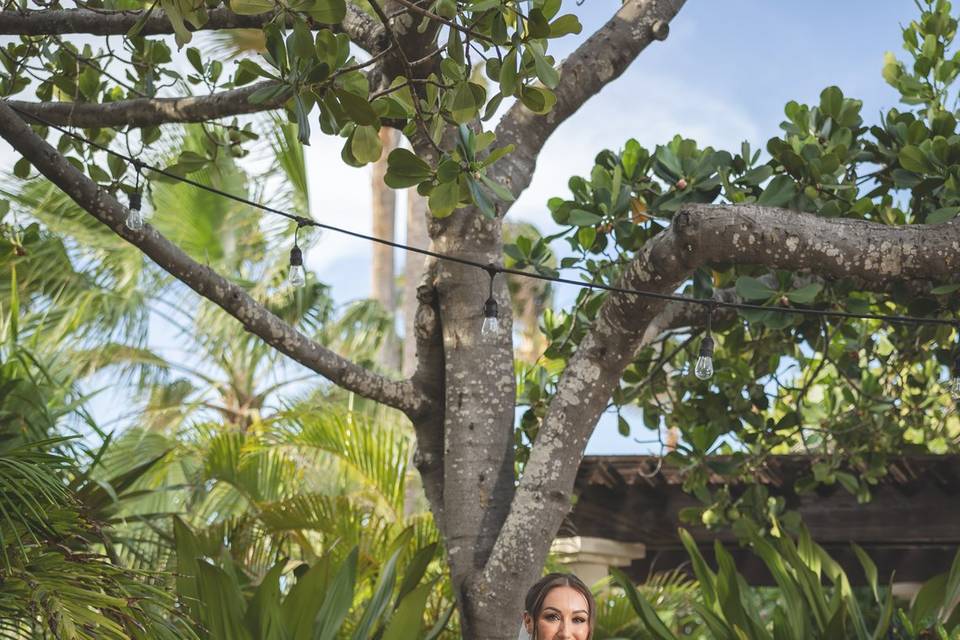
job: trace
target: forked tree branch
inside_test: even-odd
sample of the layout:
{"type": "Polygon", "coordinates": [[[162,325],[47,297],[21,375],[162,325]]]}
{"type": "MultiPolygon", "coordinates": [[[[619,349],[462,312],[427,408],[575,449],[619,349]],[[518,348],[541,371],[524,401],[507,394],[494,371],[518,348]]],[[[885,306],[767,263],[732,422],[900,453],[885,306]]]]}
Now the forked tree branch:
{"type": "Polygon", "coordinates": [[[318,373],[344,389],[402,411],[414,419],[430,410],[428,401],[410,381],[393,381],[363,368],[306,337],[249,296],[244,289],[223,277],[212,269],[195,261],[147,224],[141,231],[132,231],[125,226],[127,209],[66,160],[63,156],[33,132],[31,128],[1,100],[0,102],[0,135],[41,173],[73,199],[79,206],[143,252],[162,268],[202,296],[212,301],[243,324],[244,328],[294,360],[318,373]]]}
{"type": "Polygon", "coordinates": [[[665,39],[669,23],[684,4],[686,0],[627,0],[620,9],[565,60],[560,67],[560,81],[555,90],[557,102],[548,114],[536,115],[517,100],[500,122],[496,130],[498,145],[515,144],[515,151],[497,162],[492,173],[494,178],[510,189],[515,197],[530,185],[538,156],[544,144],[554,130],[609,83],[619,77],[633,61],[652,41],[665,39]]]}
{"type": "MultiPolygon", "coordinates": [[[[82,34],[101,36],[126,34],[142,16],[143,11],[97,11],[86,9],[51,9],[47,10],[10,10],[0,11],[0,35],[35,35],[82,34]]],[[[341,24],[331,28],[348,34],[354,43],[371,53],[379,51],[384,45],[383,30],[373,19],[354,4],[348,3],[346,16],[341,24]]],[[[199,31],[208,31],[232,29],[260,29],[274,18],[274,14],[239,15],[223,7],[209,11],[207,21],[199,31]]],[[[140,35],[158,35],[175,33],[170,20],[162,10],[154,10],[143,24],[140,35]]],[[[316,24],[313,28],[327,28],[328,25],[316,24]]]]}
{"type": "MultiPolygon", "coordinates": [[[[674,217],[673,226],[646,243],[619,282],[620,287],[670,294],[700,266],[707,264],[761,265],[773,269],[805,270],[827,278],[859,278],[867,288],[885,289],[899,280],[956,281],[960,268],[960,221],[935,225],[892,226],[856,220],[824,218],[801,212],[757,206],[687,206],[674,217]]],[[[508,517],[480,582],[484,585],[497,585],[530,578],[519,574],[516,568],[530,566],[524,559],[545,557],[552,537],[569,506],[574,479],[587,440],[652,320],[661,314],[667,302],[617,292],[605,300],[594,322],[563,372],[527,464],[508,517]]]]}

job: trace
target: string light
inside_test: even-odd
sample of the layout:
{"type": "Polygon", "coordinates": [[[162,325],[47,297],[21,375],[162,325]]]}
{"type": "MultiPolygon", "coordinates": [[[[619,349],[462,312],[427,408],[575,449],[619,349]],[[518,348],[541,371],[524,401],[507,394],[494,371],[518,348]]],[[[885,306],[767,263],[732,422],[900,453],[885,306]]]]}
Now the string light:
{"type": "Polygon", "coordinates": [[[481,339],[486,342],[492,342],[499,332],[498,305],[494,297],[493,288],[497,268],[492,264],[485,267],[489,277],[489,292],[488,297],[484,304],[483,313],[484,317],[481,328],[481,339]]]}
{"type": "Polygon", "coordinates": [[[290,252],[288,280],[289,284],[294,287],[303,287],[306,283],[306,272],[303,263],[303,256],[302,251],[298,245],[298,236],[301,225],[299,223],[295,232],[294,244],[290,252]]]}
{"type": "Polygon", "coordinates": [[[695,365],[694,372],[695,376],[701,380],[708,380],[714,375],[714,366],[712,357],[714,350],[714,340],[712,336],[712,317],[714,307],[712,303],[707,308],[706,335],[701,341],[698,359],[695,365]]]}
{"type": "Polygon", "coordinates": [[[140,186],[141,170],[139,163],[135,163],[135,170],[136,181],[134,191],[129,194],[129,206],[125,222],[126,227],[133,231],[138,231],[142,230],[144,223],[144,218],[141,210],[142,204],[142,190],[140,186]]]}
{"type": "MultiPolygon", "coordinates": [[[[833,318],[876,320],[880,322],[935,326],[957,326],[957,321],[950,319],[867,313],[797,307],[780,307],[747,303],[697,299],[678,294],[662,293],[587,282],[485,264],[472,260],[411,246],[319,222],[238,196],[147,164],[84,137],[34,114],[28,113],[8,103],[8,107],[22,116],[36,121],[88,145],[134,164],[138,171],[142,168],[228,199],[239,202],[268,213],[281,216],[297,223],[298,227],[307,226],[323,229],[442,260],[481,268],[491,274],[491,294],[484,306],[484,322],[481,328],[481,335],[496,334],[499,329],[497,301],[492,297],[492,276],[501,273],[561,284],[566,284],[592,290],[638,296],[653,299],[706,306],[711,312],[718,307],[739,310],[749,310],[833,318]]],[[[712,371],[713,338],[709,331],[701,343],[699,360],[703,359],[703,372],[706,373],[708,363],[712,371]]],[[[960,355],[952,371],[950,394],[960,402],[960,355]]],[[[294,277],[294,267],[302,267],[302,252],[295,242],[291,255],[291,279],[300,280],[294,277]]],[[[135,201],[134,194],[131,194],[131,213],[135,201]]]]}

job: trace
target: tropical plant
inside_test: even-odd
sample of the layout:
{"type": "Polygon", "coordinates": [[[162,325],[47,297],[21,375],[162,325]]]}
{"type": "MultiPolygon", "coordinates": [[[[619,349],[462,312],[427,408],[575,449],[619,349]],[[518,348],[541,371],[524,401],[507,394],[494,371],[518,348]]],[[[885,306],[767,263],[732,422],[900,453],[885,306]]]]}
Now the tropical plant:
{"type": "MultiPolygon", "coordinates": [[[[689,555],[698,584],[699,602],[694,603],[694,610],[711,637],[720,640],[845,640],[876,640],[882,638],[954,638],[960,633],[960,550],[949,570],[925,582],[912,602],[904,608],[895,603],[891,588],[879,584],[876,565],[859,546],[853,547],[867,577],[870,609],[864,607],[841,566],[813,541],[805,527],[801,527],[796,540],[786,535],[770,539],[760,534],[761,529],[742,518],[737,527],[742,537],[762,560],[777,584],[776,600],[762,610],[744,578],[737,571],[732,557],[718,541],[714,548],[717,571],[712,570],[691,536],[684,530],[680,530],[681,539],[689,555]]],[[[675,640],[680,637],[667,625],[653,604],[618,570],[613,570],[615,582],[622,588],[648,633],[658,640],[675,640]]]]}
{"type": "Polygon", "coordinates": [[[356,640],[397,640],[415,637],[433,640],[442,632],[453,610],[451,605],[437,624],[429,623],[425,628],[424,611],[439,576],[428,577],[428,570],[436,557],[437,543],[410,551],[408,543],[415,537],[411,528],[390,542],[391,554],[385,563],[374,562],[354,546],[344,557],[325,554],[308,563],[281,558],[254,584],[244,566],[237,564],[220,540],[195,535],[182,521],[176,520],[175,526],[178,593],[200,624],[205,636],[213,640],[332,640],[339,637],[350,637],[356,640]]]}
{"type": "Polygon", "coordinates": [[[49,373],[48,364],[17,342],[20,310],[14,253],[2,252],[0,262],[11,275],[10,304],[0,315],[0,636],[17,639],[49,637],[84,640],[142,638],[174,639],[195,637],[175,610],[172,595],[163,589],[162,575],[131,571],[113,561],[111,541],[103,531],[104,523],[93,517],[84,500],[110,488],[92,485],[89,474],[100,452],[87,450],[83,443],[70,436],[66,421],[79,412],[75,404],[65,401],[73,395],[71,387],[49,373]]]}

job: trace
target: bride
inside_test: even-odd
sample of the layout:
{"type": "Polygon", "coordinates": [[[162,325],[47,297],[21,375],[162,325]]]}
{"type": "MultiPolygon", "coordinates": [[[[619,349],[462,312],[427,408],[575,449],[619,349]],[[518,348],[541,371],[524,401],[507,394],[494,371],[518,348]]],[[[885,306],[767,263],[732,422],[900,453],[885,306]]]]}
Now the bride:
{"type": "Polygon", "coordinates": [[[596,614],[596,607],[594,598],[588,587],[573,574],[553,573],[542,578],[530,588],[526,596],[523,620],[518,640],[591,640],[596,614]]]}

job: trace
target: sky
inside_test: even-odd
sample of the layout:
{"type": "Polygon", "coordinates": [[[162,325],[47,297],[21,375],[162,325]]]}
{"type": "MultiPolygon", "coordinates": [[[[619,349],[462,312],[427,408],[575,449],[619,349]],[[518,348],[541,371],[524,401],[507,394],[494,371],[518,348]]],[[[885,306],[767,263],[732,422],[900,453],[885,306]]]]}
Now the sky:
{"type": "MultiPolygon", "coordinates": [[[[651,44],[625,73],[560,126],[542,150],[534,180],[508,213],[508,219],[533,223],[545,234],[554,228],[545,202],[552,196],[568,197],[566,183],[571,176],[589,174],[595,155],[603,149],[619,150],[630,137],[651,149],[678,134],[718,148],[739,151],[741,141],[749,141],[754,148],[763,148],[783,119],[783,107],[789,100],[816,104],[823,88],[837,84],[846,96],[864,100],[863,116],[868,123],[876,120],[881,109],[896,105],[897,95],[880,77],[884,52],[893,51],[901,57],[901,28],[918,14],[913,0],[808,0],[802,3],[773,0],[689,0],[672,22],[668,39],[651,44]]],[[[312,214],[321,221],[370,234],[370,169],[348,167],[340,161],[341,138],[325,138],[316,127],[307,154],[312,214]]],[[[330,286],[337,301],[344,302],[369,296],[370,244],[328,233],[306,254],[306,266],[330,286]]],[[[585,0],[581,6],[565,0],[563,12],[576,13],[584,27],[583,34],[552,42],[550,53],[562,59],[619,8],[619,0],[585,0]]],[[[615,420],[603,419],[587,447],[587,454],[636,453],[650,451],[650,446],[617,435],[615,420]]],[[[0,140],[0,170],[11,171],[17,155],[0,140]]],[[[557,290],[557,305],[572,301],[575,291],[557,290]]],[[[157,336],[155,345],[165,349],[163,336],[157,336]]],[[[397,268],[402,269],[403,255],[397,255],[397,268]]],[[[398,224],[397,237],[403,238],[402,224],[398,224]]]]}

